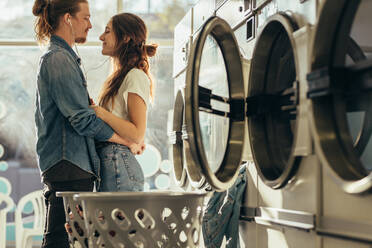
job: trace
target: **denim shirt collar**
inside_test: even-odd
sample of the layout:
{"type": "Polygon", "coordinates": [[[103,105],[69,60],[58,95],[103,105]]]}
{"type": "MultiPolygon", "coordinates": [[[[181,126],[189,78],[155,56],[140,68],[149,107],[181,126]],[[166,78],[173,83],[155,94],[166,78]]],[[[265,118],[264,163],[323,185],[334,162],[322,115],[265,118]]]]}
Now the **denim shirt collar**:
{"type": "Polygon", "coordinates": [[[54,44],[59,46],[67,50],[73,57],[77,62],[80,67],[81,64],[81,58],[78,57],[74,51],[66,41],[62,38],[56,35],[52,35],[50,41],[51,44],[54,44]]]}

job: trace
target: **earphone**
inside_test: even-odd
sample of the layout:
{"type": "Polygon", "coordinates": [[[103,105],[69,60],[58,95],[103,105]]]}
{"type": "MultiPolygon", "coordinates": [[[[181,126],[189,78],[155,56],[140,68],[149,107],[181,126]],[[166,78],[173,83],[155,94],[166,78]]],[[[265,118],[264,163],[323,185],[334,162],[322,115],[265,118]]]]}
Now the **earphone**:
{"type": "MultiPolygon", "coordinates": [[[[71,22],[70,17],[68,17],[67,22],[68,22],[71,29],[71,32],[73,40],[75,40],[75,33],[71,22]]],[[[82,68],[84,72],[85,79],[87,80],[87,73],[85,69],[84,65],[81,61],[82,68]]],[[[78,56],[79,57],[81,58],[81,56],[76,45],[76,42],[74,42],[75,49],[78,56]]]]}
{"type": "Polygon", "coordinates": [[[71,29],[71,33],[73,37],[74,40],[75,38],[75,33],[71,22],[70,17],[68,17],[67,22],[68,22],[71,29]]]}

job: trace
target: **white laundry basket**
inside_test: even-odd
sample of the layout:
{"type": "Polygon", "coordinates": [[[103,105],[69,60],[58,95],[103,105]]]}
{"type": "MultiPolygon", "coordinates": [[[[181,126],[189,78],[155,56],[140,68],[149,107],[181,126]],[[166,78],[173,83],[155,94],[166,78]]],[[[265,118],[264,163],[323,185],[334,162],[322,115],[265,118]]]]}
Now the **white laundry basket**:
{"type": "Polygon", "coordinates": [[[80,193],[74,195],[74,199],[82,202],[86,226],[88,230],[88,234],[94,248],[112,247],[119,248],[145,248],[149,247],[168,248],[186,248],[199,247],[203,200],[206,194],[202,193],[167,192],[104,192],[100,193],[80,193]]]}
{"type": "Polygon", "coordinates": [[[74,195],[80,192],[56,192],[57,197],[63,197],[64,206],[66,218],[66,222],[71,226],[72,233],[68,233],[69,238],[71,246],[75,248],[86,248],[90,247],[89,244],[88,235],[84,220],[83,212],[82,209],[82,205],[80,201],[73,198],[74,195]]]}

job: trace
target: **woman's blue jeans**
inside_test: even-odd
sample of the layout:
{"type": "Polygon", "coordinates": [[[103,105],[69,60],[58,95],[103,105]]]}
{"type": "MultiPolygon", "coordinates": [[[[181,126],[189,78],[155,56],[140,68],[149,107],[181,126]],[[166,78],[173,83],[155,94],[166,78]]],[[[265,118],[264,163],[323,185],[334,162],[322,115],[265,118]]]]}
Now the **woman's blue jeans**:
{"type": "Polygon", "coordinates": [[[111,143],[105,143],[97,146],[97,151],[99,155],[101,162],[100,174],[101,180],[100,186],[98,191],[103,192],[135,191],[143,191],[144,187],[144,175],[140,165],[128,147],[122,145],[111,143]]]}

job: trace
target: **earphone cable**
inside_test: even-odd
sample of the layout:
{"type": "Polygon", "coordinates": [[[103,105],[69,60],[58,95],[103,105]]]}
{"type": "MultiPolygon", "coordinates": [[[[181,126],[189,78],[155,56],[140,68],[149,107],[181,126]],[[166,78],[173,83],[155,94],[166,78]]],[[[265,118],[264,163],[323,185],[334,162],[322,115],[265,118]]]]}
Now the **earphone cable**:
{"type": "Polygon", "coordinates": [[[88,81],[88,72],[94,70],[99,69],[101,67],[108,61],[109,57],[100,64],[98,66],[91,68],[87,71],[85,68],[84,64],[81,59],[81,56],[77,47],[75,40],[75,33],[71,24],[71,22],[69,22],[71,28],[71,32],[73,37],[73,40],[76,52],[81,61],[80,61],[83,71],[85,78],[86,81],[88,81]]]}

